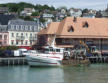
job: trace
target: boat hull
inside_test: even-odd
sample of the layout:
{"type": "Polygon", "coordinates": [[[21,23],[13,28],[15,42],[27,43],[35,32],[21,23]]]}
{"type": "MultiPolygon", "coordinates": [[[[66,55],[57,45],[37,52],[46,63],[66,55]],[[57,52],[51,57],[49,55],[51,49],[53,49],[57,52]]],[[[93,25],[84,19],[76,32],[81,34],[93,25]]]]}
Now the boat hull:
{"type": "Polygon", "coordinates": [[[53,58],[46,57],[38,56],[27,56],[28,64],[31,66],[61,66],[62,64],[62,60],[53,58]]]}

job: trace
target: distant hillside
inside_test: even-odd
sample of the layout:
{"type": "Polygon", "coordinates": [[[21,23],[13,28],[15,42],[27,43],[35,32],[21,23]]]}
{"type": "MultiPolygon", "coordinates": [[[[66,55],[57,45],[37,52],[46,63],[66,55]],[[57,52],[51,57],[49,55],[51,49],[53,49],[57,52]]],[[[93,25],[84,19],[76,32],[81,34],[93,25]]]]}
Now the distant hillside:
{"type": "Polygon", "coordinates": [[[54,11],[55,9],[52,5],[51,7],[47,5],[41,5],[37,4],[39,5],[34,5],[30,3],[22,2],[18,3],[12,3],[0,4],[0,7],[8,7],[10,12],[19,12],[23,10],[25,8],[34,8],[39,11],[41,11],[47,9],[51,11],[54,11]]]}

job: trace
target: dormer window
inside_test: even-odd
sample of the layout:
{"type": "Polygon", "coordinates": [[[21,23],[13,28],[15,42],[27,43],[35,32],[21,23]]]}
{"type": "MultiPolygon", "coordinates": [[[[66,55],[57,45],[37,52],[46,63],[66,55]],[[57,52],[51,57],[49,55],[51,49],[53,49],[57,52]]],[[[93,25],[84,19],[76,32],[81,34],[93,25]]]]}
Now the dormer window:
{"type": "Polygon", "coordinates": [[[83,22],[83,28],[88,28],[89,26],[88,22],[83,22]]]}
{"type": "Polygon", "coordinates": [[[76,22],[77,20],[76,16],[75,18],[74,16],[73,22],[76,22]]]}
{"type": "Polygon", "coordinates": [[[68,30],[68,32],[74,32],[74,30],[73,26],[70,26],[68,30]]]}

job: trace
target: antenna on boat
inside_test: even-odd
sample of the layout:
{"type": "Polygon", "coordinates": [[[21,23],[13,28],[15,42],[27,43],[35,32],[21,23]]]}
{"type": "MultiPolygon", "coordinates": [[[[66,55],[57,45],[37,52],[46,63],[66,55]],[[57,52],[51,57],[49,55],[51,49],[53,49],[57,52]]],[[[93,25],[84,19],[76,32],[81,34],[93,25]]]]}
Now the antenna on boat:
{"type": "Polygon", "coordinates": [[[54,34],[54,39],[52,41],[51,46],[54,47],[55,46],[54,43],[55,45],[56,34],[54,34]]]}

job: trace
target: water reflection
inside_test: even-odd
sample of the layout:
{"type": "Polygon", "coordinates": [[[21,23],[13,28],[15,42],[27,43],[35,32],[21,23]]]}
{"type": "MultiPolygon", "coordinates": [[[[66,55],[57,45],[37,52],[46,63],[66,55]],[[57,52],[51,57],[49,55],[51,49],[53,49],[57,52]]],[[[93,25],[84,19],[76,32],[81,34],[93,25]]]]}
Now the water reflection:
{"type": "Polygon", "coordinates": [[[1,67],[0,70],[0,76],[1,74],[0,79],[0,83],[62,83],[64,82],[63,75],[64,77],[63,73],[63,69],[61,68],[40,68],[42,67],[38,68],[33,68],[26,66],[15,66],[17,67],[13,66],[15,67],[1,67]]]}
{"type": "Polygon", "coordinates": [[[107,83],[108,81],[108,68],[107,64],[101,65],[103,64],[98,65],[100,64],[94,64],[96,65],[92,65],[88,67],[70,67],[66,68],[68,67],[64,68],[64,80],[65,82],[63,83],[107,83]]]}
{"type": "Polygon", "coordinates": [[[93,64],[88,67],[64,67],[50,68],[52,67],[48,68],[40,67],[41,68],[34,67],[36,68],[32,68],[28,66],[14,66],[4,67],[0,67],[0,83],[107,83],[108,81],[108,64],[93,64]]]}

